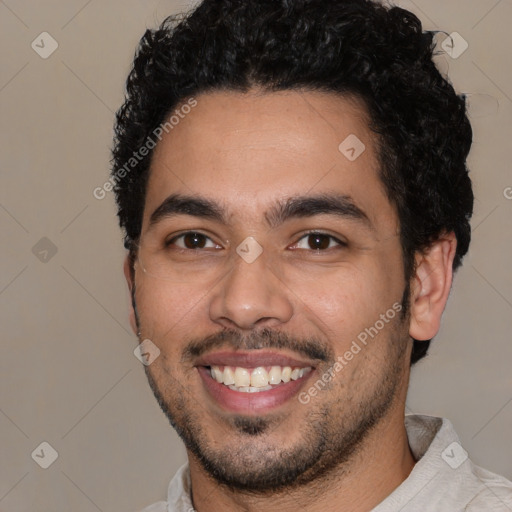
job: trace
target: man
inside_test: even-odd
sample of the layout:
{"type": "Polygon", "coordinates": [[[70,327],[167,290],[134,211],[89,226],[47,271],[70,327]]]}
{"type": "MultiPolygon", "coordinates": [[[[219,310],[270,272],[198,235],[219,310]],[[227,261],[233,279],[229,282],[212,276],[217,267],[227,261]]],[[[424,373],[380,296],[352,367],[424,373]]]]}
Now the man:
{"type": "Polygon", "coordinates": [[[366,0],[261,0],[248,2],[205,0],[184,19],[171,18],[143,36],[127,85],[127,99],[117,116],[112,176],[128,253],[124,268],[132,298],[131,324],[139,339],[147,377],[160,406],[185,443],[189,459],[170,483],[168,497],[145,511],[352,511],[512,511],[512,482],[471,464],[448,420],[424,416],[403,417],[411,364],[424,357],[439,327],[454,273],[469,247],[473,192],[465,163],[472,137],[464,102],[432,64],[433,40],[412,13],[366,0]]]}

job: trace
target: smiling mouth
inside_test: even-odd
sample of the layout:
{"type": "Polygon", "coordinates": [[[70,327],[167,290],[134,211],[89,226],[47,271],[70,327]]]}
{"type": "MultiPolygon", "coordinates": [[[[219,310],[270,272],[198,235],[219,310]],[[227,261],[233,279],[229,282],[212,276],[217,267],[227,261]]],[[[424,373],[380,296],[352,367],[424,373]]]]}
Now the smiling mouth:
{"type": "Polygon", "coordinates": [[[268,391],[281,386],[291,381],[295,381],[300,379],[312,371],[312,367],[272,366],[251,368],[213,365],[205,367],[209,372],[211,377],[217,382],[225,386],[234,391],[245,393],[253,393],[257,392],[268,391]]]}
{"type": "Polygon", "coordinates": [[[252,416],[270,413],[279,407],[284,406],[305,387],[316,371],[314,360],[302,360],[287,354],[273,350],[234,351],[223,350],[206,354],[195,361],[195,365],[207,393],[207,400],[212,400],[214,407],[218,407],[225,412],[252,416]]]}

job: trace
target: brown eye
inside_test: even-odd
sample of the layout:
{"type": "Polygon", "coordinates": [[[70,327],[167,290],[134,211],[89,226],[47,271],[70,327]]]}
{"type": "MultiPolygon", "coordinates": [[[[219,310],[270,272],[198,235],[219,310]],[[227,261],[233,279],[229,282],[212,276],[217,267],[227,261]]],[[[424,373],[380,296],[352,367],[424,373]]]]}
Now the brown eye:
{"type": "Polygon", "coordinates": [[[305,234],[296,244],[294,248],[297,249],[319,251],[324,251],[328,249],[342,248],[348,245],[344,242],[343,242],[331,235],[324,233],[320,233],[314,232],[305,234]]]}
{"type": "Polygon", "coordinates": [[[166,243],[166,247],[170,247],[174,245],[182,249],[196,250],[200,249],[209,248],[216,248],[218,247],[210,238],[205,235],[201,233],[195,232],[188,232],[171,239],[166,243]]]}
{"type": "Polygon", "coordinates": [[[330,244],[330,240],[332,237],[326,235],[320,234],[309,234],[308,237],[308,244],[311,249],[316,250],[320,250],[327,249],[330,244]]]}
{"type": "Polygon", "coordinates": [[[186,248],[191,249],[203,248],[206,244],[206,238],[204,235],[197,233],[189,233],[183,236],[183,243],[186,248]]]}

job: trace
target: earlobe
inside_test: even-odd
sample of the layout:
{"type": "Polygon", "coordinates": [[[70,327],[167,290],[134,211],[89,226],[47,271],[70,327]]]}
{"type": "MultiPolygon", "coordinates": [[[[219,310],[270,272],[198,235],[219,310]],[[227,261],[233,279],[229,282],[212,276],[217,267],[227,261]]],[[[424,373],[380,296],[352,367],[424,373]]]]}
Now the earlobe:
{"type": "Polygon", "coordinates": [[[430,340],[439,332],[441,318],[450,292],[453,276],[452,268],[457,242],[454,232],[443,235],[422,253],[418,253],[416,259],[416,269],[411,286],[411,295],[410,299],[411,317],[409,332],[410,336],[417,340],[430,340]]]}
{"type": "Polygon", "coordinates": [[[132,261],[130,255],[128,254],[125,259],[123,267],[125,278],[127,282],[129,293],[129,317],[130,325],[134,333],[138,336],[138,329],[136,319],[136,315],[133,303],[133,299],[134,285],[135,287],[132,265],[132,261]]]}

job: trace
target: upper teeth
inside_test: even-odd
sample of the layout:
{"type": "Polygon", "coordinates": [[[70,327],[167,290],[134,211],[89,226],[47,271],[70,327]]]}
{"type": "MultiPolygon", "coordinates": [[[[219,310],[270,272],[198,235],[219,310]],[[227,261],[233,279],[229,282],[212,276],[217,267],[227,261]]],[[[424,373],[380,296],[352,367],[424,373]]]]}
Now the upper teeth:
{"type": "Polygon", "coordinates": [[[216,366],[211,366],[211,376],[218,382],[229,386],[261,388],[271,385],[275,385],[292,380],[296,380],[302,377],[311,371],[311,367],[299,368],[293,368],[289,366],[282,367],[280,366],[273,366],[268,368],[262,367],[257,367],[253,369],[226,366],[222,367],[216,366]]]}

